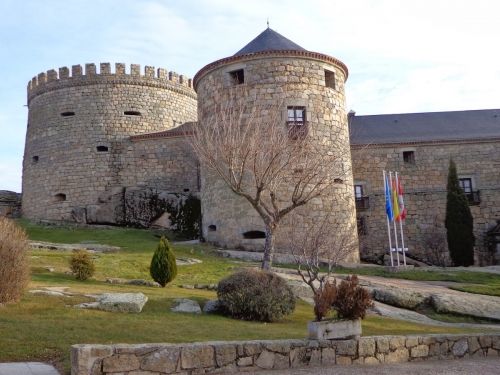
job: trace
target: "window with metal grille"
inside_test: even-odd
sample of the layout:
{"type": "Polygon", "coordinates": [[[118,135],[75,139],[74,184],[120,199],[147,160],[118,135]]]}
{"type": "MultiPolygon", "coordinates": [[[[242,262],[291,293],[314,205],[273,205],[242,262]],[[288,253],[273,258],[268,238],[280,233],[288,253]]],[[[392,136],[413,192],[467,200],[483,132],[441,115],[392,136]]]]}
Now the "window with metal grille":
{"type": "Polygon", "coordinates": [[[302,106],[290,106],[288,107],[287,108],[287,123],[290,125],[304,125],[304,124],[306,120],[306,108],[302,106]]]}

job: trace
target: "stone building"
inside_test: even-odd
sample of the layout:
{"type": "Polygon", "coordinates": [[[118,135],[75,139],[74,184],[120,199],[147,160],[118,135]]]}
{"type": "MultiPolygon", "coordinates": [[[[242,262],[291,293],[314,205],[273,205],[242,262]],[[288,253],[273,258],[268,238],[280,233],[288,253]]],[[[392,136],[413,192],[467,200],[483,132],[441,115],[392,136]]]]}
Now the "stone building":
{"type": "MultiPolygon", "coordinates": [[[[443,231],[446,179],[449,158],[455,159],[463,186],[469,196],[474,217],[479,261],[488,261],[484,233],[493,227],[499,218],[500,110],[368,116],[345,115],[344,85],[348,74],[347,67],[340,61],[324,54],[308,51],[268,28],[234,55],[218,60],[203,67],[192,80],[172,72],[147,66],[142,73],[138,65],[132,65],[128,74],[124,64],[116,64],[113,73],[109,63],[100,64],[99,72],[94,64],[85,64],[85,73],[80,65],[49,71],[33,78],[28,85],[29,114],[23,169],[22,214],[29,219],[143,226],[172,224],[172,216],[189,197],[199,198],[201,202],[203,236],[208,240],[232,248],[259,249],[262,245],[263,223],[247,202],[231,193],[216,176],[201,168],[186,139],[191,134],[194,121],[206,122],[216,106],[226,104],[235,91],[246,104],[281,103],[283,127],[290,121],[305,124],[321,132],[333,134],[331,151],[338,161],[332,168],[342,167],[343,177],[328,197],[338,204],[338,215],[345,224],[358,222],[362,257],[377,259],[385,253],[386,231],[382,192],[382,169],[399,170],[406,190],[408,213],[406,228],[410,253],[426,259],[425,237],[443,231]]],[[[310,228],[325,202],[302,208],[302,231],[310,228]]],[[[357,233],[353,230],[352,237],[357,242],[357,233]]],[[[357,260],[358,254],[353,254],[350,260],[357,260]]]]}

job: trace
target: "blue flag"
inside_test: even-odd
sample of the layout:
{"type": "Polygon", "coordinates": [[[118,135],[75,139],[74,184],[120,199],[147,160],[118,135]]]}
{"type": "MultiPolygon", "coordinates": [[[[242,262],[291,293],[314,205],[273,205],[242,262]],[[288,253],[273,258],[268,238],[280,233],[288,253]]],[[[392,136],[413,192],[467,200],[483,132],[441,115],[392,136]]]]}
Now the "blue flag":
{"type": "Polygon", "coordinates": [[[388,180],[387,175],[385,178],[385,190],[386,212],[388,220],[391,222],[393,221],[393,214],[392,201],[391,203],[392,196],[391,187],[388,180]]]}

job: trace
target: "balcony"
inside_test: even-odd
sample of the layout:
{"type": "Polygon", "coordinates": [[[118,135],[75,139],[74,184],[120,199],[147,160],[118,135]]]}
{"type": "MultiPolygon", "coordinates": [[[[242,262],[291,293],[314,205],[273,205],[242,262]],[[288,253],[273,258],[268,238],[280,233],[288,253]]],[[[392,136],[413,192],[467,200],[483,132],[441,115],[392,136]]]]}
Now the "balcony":
{"type": "Polygon", "coordinates": [[[356,209],[359,210],[365,210],[369,208],[369,198],[368,196],[364,196],[362,197],[356,197],[355,199],[356,209]]]}
{"type": "Polygon", "coordinates": [[[304,138],[308,133],[308,122],[304,121],[298,122],[300,121],[287,121],[287,127],[288,133],[290,138],[294,140],[301,138],[304,138]]]}
{"type": "Polygon", "coordinates": [[[465,197],[466,196],[469,203],[469,205],[479,205],[481,201],[480,200],[480,191],[472,191],[468,193],[465,193],[465,197]]]}

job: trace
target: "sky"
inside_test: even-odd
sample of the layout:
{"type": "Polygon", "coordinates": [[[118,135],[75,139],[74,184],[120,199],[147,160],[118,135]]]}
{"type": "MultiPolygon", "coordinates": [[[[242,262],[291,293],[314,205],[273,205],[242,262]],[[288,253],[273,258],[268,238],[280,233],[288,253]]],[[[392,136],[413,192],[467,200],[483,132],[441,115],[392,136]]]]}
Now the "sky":
{"type": "Polygon", "coordinates": [[[498,21],[500,2],[496,0],[424,0],[416,1],[390,0],[79,0],[0,0],[0,189],[21,192],[22,161],[27,118],[26,85],[32,77],[43,71],[78,64],[108,62],[136,63],[166,68],[191,77],[206,64],[235,53],[265,29],[268,18],[271,28],[307,49],[336,57],[347,65],[350,73],[346,87],[347,110],[355,110],[357,115],[500,108],[500,27],[498,21]]]}

